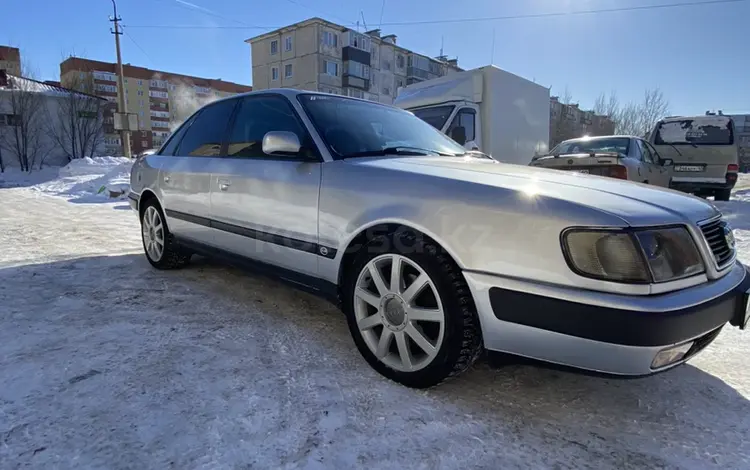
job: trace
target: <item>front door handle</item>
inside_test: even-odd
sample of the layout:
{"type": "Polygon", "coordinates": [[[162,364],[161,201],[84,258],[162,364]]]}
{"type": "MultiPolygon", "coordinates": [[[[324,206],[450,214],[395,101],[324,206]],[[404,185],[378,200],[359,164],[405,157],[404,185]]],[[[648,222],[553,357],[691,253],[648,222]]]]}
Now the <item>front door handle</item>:
{"type": "Polygon", "coordinates": [[[223,179],[219,179],[218,181],[219,187],[221,191],[227,191],[231,185],[231,181],[223,179]]]}
{"type": "Polygon", "coordinates": [[[167,183],[170,181],[170,177],[168,176],[164,176],[163,180],[166,184],[167,183]]]}

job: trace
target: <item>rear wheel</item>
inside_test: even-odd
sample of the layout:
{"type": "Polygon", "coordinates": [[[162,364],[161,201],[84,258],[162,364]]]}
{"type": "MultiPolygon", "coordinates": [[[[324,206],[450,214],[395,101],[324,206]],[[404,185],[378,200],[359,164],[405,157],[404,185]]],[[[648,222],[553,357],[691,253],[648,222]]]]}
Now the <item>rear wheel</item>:
{"type": "Polygon", "coordinates": [[[159,269],[173,269],[185,266],[191,258],[190,254],[180,249],[174,241],[167,227],[162,209],[156,199],[151,199],[146,202],[141,215],[142,240],[145,253],[148,260],[151,265],[159,269]]]}
{"type": "Polygon", "coordinates": [[[729,201],[731,196],[731,189],[721,189],[723,190],[719,190],[715,191],[714,197],[716,201],[729,201]]]}
{"type": "Polygon", "coordinates": [[[435,244],[418,240],[413,233],[392,236],[402,237],[401,242],[393,243],[394,238],[382,237],[365,246],[356,257],[345,279],[343,304],[351,333],[361,354],[374,369],[386,377],[410,387],[426,388],[437,384],[468,369],[480,355],[482,348],[481,335],[473,300],[462,274],[453,261],[435,244]],[[400,248],[410,242],[411,246],[406,250],[400,248]]]}

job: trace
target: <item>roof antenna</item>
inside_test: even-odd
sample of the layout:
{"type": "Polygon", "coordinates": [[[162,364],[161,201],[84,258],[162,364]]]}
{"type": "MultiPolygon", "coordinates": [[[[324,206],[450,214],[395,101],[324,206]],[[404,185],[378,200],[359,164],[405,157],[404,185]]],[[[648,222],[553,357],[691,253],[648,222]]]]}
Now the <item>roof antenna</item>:
{"type": "Polygon", "coordinates": [[[495,28],[493,28],[492,46],[491,49],[491,59],[490,64],[493,65],[494,65],[495,43],[495,28]]]}
{"type": "Polygon", "coordinates": [[[366,21],[365,20],[364,15],[362,9],[360,12],[362,19],[363,24],[365,32],[367,31],[366,21]]]}
{"type": "Polygon", "coordinates": [[[441,43],[440,54],[439,54],[441,58],[443,57],[444,47],[444,36],[441,36],[441,43]]]}
{"type": "Polygon", "coordinates": [[[378,29],[382,28],[382,23],[384,11],[385,4],[385,0],[382,0],[382,4],[381,8],[380,19],[378,29]]]}

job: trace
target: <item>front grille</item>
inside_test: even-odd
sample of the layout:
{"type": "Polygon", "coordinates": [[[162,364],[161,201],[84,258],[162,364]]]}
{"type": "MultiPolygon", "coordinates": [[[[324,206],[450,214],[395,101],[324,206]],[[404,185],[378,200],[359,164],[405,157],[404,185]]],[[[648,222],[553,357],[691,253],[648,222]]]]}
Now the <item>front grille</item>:
{"type": "Polygon", "coordinates": [[[714,330],[696,339],[691,347],[688,351],[683,358],[686,359],[693,356],[705,348],[713,342],[722,330],[722,327],[719,327],[714,330]]]}
{"type": "Polygon", "coordinates": [[[734,246],[729,245],[725,232],[727,224],[720,218],[699,226],[708,244],[719,267],[723,267],[727,262],[731,260],[734,255],[734,246]]]}

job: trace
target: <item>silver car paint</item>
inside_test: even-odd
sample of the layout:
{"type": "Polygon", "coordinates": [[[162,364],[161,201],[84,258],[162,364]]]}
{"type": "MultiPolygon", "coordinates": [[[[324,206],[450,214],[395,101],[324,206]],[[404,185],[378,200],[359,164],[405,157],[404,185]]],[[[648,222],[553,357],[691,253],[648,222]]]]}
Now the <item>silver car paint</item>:
{"type": "MultiPolygon", "coordinates": [[[[295,98],[295,90],[278,90],[289,98],[321,150],[322,163],[286,162],[282,160],[147,156],[135,163],[131,177],[132,193],[152,192],[170,210],[170,197],[176,198],[188,212],[204,211],[207,200],[211,218],[249,228],[260,227],[264,230],[336,248],[338,253],[333,259],[283,247],[279,257],[249,239],[219,236],[211,228],[209,244],[337,283],[344,250],[358,233],[381,223],[399,223],[418,229],[441,244],[463,269],[478,306],[486,346],[493,349],[599,370],[598,364],[579,362],[584,355],[605,353],[597,342],[564,336],[555,340],[561,346],[580,349],[550,360],[553,349],[537,343],[549,340],[551,333],[529,328],[523,332],[524,341],[505,342],[511,329],[505,331],[492,312],[486,292],[491,285],[502,286],[517,282],[541,295],[560,296],[561,290],[579,301],[614,307],[639,298],[645,311],[668,311],[680,308],[691,295],[702,299],[709,287],[723,294],[738,284],[740,265],[718,272],[696,224],[720,214],[709,202],[680,193],[613,179],[496,163],[486,159],[451,157],[392,157],[333,160],[295,98]],[[584,278],[573,273],[566,264],[560,246],[560,233],[570,226],[637,227],[684,223],[694,235],[707,267],[706,274],[661,285],[627,285],[584,278]],[[178,189],[163,187],[163,175],[180,174],[178,189]],[[220,193],[219,180],[231,175],[232,192],[220,193]],[[684,289],[672,296],[647,297],[654,293],[684,289]]],[[[206,237],[205,230],[189,226],[168,217],[167,224],[195,237],[206,237]]],[[[653,358],[653,348],[630,348],[622,353],[638,361],[653,358]]],[[[633,373],[643,365],[621,367],[621,373],[633,373]]]]}

